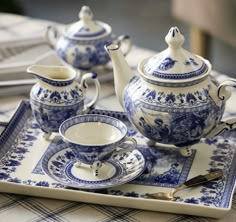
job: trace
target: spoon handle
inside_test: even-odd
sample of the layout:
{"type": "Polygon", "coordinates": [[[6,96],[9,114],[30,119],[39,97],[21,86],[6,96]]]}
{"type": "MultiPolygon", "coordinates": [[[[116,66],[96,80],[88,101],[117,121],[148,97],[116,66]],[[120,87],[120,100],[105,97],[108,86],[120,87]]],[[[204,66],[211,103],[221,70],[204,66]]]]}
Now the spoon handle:
{"type": "Polygon", "coordinates": [[[200,175],[193,178],[189,180],[184,183],[183,183],[186,187],[190,187],[198,185],[215,179],[219,178],[223,176],[223,171],[221,170],[216,170],[216,171],[209,173],[205,175],[200,175]]]}
{"type": "Polygon", "coordinates": [[[223,176],[223,171],[221,170],[216,170],[216,171],[209,173],[205,175],[200,175],[193,178],[180,185],[168,193],[161,192],[149,194],[146,194],[146,197],[149,198],[164,200],[172,200],[175,198],[175,194],[180,191],[187,188],[202,184],[215,179],[219,178],[223,176]]]}
{"type": "Polygon", "coordinates": [[[198,185],[208,182],[221,177],[223,176],[223,171],[221,170],[217,170],[215,171],[204,175],[200,175],[193,178],[189,180],[188,180],[174,189],[172,192],[173,197],[177,192],[178,192],[184,189],[198,185]]]}

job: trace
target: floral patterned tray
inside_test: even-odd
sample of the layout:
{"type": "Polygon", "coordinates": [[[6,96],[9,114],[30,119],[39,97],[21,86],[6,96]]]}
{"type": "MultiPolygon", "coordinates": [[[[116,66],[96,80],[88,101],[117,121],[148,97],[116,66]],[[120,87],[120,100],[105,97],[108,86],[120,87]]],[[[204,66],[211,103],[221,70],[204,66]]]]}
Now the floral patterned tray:
{"type": "Polygon", "coordinates": [[[234,131],[226,133],[221,136],[211,139],[204,140],[193,147],[193,152],[191,156],[187,158],[180,155],[177,149],[162,147],[151,148],[147,146],[143,137],[132,128],[124,113],[111,111],[99,110],[93,110],[92,113],[98,113],[115,117],[125,122],[129,130],[129,135],[135,137],[138,142],[138,148],[146,158],[146,167],[144,173],[139,177],[130,183],[125,185],[115,187],[100,191],[89,191],[70,189],[47,177],[43,172],[41,168],[41,160],[46,150],[61,143],[64,146],[58,134],[54,134],[51,141],[44,141],[42,133],[32,116],[29,101],[22,101],[13,117],[6,128],[2,133],[0,137],[0,192],[6,192],[46,197],[108,205],[119,206],[167,212],[179,213],[220,218],[231,209],[231,203],[235,185],[236,173],[236,139],[234,131]],[[205,174],[214,169],[223,169],[225,175],[221,180],[210,182],[204,185],[181,192],[175,201],[166,201],[145,199],[144,194],[161,191],[168,191],[174,187],[190,178],[200,174],[205,174]]]}

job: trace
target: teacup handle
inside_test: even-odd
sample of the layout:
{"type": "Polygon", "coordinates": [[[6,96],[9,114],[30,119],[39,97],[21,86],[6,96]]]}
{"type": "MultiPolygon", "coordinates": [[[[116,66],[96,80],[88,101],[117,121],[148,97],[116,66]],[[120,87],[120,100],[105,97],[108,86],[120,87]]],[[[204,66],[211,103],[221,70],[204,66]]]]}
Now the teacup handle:
{"type": "Polygon", "coordinates": [[[47,28],[45,35],[46,40],[51,48],[54,49],[57,41],[58,35],[58,30],[55,26],[49,25],[47,28]]]}
{"type": "Polygon", "coordinates": [[[133,151],[137,146],[137,142],[134,138],[126,137],[123,142],[122,144],[127,143],[125,142],[130,142],[132,143],[130,148],[126,148],[118,147],[122,149],[119,150],[117,150],[112,154],[112,158],[113,157],[117,155],[125,153],[129,151],[133,151]]]}
{"type": "Polygon", "coordinates": [[[87,113],[88,112],[93,108],[94,108],[95,105],[98,100],[100,92],[100,84],[97,78],[97,74],[95,73],[86,73],[88,74],[84,74],[81,79],[81,87],[84,88],[85,92],[88,88],[87,82],[86,84],[87,79],[89,79],[93,80],[96,88],[96,92],[94,98],[88,103],[84,105],[83,113],[87,113]]]}
{"type": "MultiPolygon", "coordinates": [[[[210,138],[216,136],[225,131],[230,130],[236,129],[236,117],[235,117],[220,121],[217,125],[206,137],[206,138],[210,138]]],[[[218,88],[217,91],[218,100],[219,99],[222,101],[226,101],[230,98],[231,94],[232,93],[225,88],[227,87],[231,87],[236,88],[236,80],[234,79],[230,79],[232,80],[227,80],[221,83],[218,88]]]]}
{"type": "Polygon", "coordinates": [[[116,38],[113,42],[114,44],[118,44],[122,49],[122,45],[125,45],[126,46],[124,51],[123,49],[122,51],[125,57],[131,50],[132,46],[132,41],[129,35],[120,35],[120,36],[116,38]]]}

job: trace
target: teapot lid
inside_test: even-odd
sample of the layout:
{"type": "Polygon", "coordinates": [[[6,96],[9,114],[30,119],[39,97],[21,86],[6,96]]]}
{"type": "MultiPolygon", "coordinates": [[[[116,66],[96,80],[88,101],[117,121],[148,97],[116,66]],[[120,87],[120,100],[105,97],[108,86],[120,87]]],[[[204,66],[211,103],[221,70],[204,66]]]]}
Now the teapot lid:
{"type": "Polygon", "coordinates": [[[145,77],[149,79],[167,82],[179,82],[188,81],[192,80],[199,79],[208,74],[211,67],[210,63],[206,60],[199,56],[193,54],[186,50],[181,47],[184,41],[184,36],[182,35],[177,27],[172,27],[169,31],[165,38],[165,40],[168,45],[167,49],[155,55],[150,58],[144,60],[139,66],[139,70],[145,77]]]}
{"type": "Polygon", "coordinates": [[[109,25],[102,22],[93,20],[93,14],[89,6],[83,6],[80,11],[78,15],[80,20],[76,22],[69,26],[64,34],[68,37],[74,39],[78,39],[99,38],[111,33],[111,28],[109,25]]]}

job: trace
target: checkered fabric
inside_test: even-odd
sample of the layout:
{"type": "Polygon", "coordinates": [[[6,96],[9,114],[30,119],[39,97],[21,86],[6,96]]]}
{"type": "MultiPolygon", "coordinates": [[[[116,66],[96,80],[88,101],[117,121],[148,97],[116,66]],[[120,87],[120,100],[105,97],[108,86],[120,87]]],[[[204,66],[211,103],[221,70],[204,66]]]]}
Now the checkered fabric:
{"type": "MultiPolygon", "coordinates": [[[[159,221],[177,222],[181,221],[188,222],[204,222],[209,221],[228,222],[232,222],[236,221],[236,195],[234,195],[232,202],[232,208],[226,217],[218,220],[214,219],[193,216],[189,216],[146,211],[134,209],[122,208],[76,202],[67,201],[33,197],[29,196],[16,195],[0,193],[0,221],[15,222],[13,221],[22,222],[56,221],[63,222],[73,221],[100,222],[107,222],[111,221],[122,222],[127,221],[134,222],[138,221],[153,222],[159,221]]],[[[0,14],[0,69],[1,67],[1,62],[24,52],[29,49],[39,44],[44,44],[44,40],[42,36],[42,31],[50,23],[46,21],[36,20],[27,17],[8,14],[0,14]],[[22,40],[18,41],[18,45],[11,46],[10,42],[17,40],[16,35],[22,40]],[[31,38],[27,37],[27,35],[31,35],[31,38]],[[24,41],[25,38],[30,41],[24,41]]],[[[0,97],[0,133],[9,120],[21,99],[28,98],[28,93],[22,95],[16,94],[16,95],[0,97]]],[[[102,90],[99,102],[97,107],[115,110],[122,110],[117,101],[114,92],[113,82],[102,82],[102,90]]],[[[131,64],[135,66],[135,61],[131,61],[133,57],[138,60],[134,55],[140,54],[144,55],[153,53],[147,50],[135,48],[128,58],[131,64]],[[136,50],[140,50],[138,54],[136,50]]],[[[233,104],[228,104],[227,108],[231,113],[235,112],[236,108],[233,104]]],[[[215,72],[218,79],[223,79],[226,77],[215,72]]],[[[88,97],[92,98],[93,90],[88,93],[88,97]]],[[[236,93],[232,95],[235,97],[236,93]]]]}

